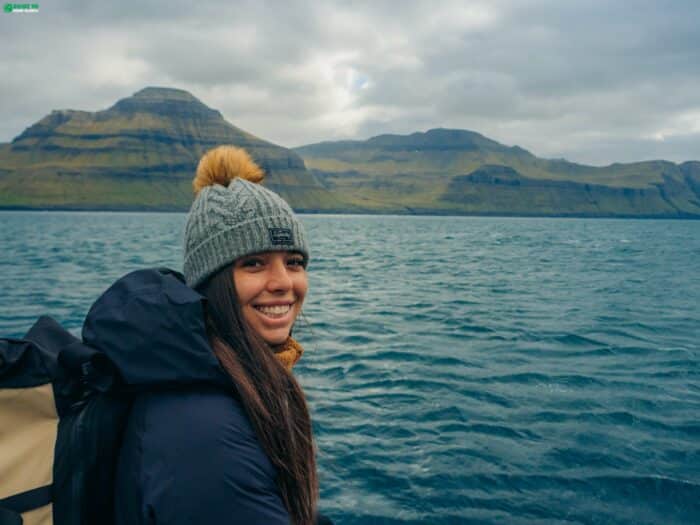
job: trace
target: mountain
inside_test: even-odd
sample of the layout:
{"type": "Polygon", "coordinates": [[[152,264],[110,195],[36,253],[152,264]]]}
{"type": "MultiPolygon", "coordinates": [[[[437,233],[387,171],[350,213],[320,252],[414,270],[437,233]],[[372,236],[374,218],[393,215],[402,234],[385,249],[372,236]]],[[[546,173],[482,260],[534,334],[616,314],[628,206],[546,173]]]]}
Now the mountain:
{"type": "Polygon", "coordinates": [[[68,110],[55,111],[28,128],[10,143],[0,146],[0,207],[33,208],[186,210],[192,202],[191,182],[199,159],[206,150],[219,144],[231,144],[246,148],[266,172],[265,185],[280,193],[297,209],[337,209],[340,203],[306,170],[303,160],[294,152],[261,139],[228,123],[217,110],[211,109],[189,93],[178,89],[148,87],[129,97],[121,100],[108,109],[96,112],[68,110]]]}
{"type": "Polygon", "coordinates": [[[187,210],[192,200],[191,182],[199,159],[207,149],[225,143],[246,148],[267,173],[265,185],[280,193],[299,211],[398,213],[665,217],[700,218],[700,162],[677,163],[656,161],[598,167],[540,158],[517,146],[506,146],[473,131],[438,129],[406,135],[381,135],[365,141],[322,142],[290,150],[266,141],[228,123],[217,110],[212,109],[187,92],[179,89],[148,87],[98,112],[68,110],[54,111],[25,130],[10,143],[0,145],[0,208],[147,210],[187,210]]]}
{"type": "Polygon", "coordinates": [[[506,146],[472,131],[445,129],[434,129],[408,135],[380,135],[365,141],[347,141],[325,142],[295,148],[313,174],[330,191],[336,192],[357,208],[368,212],[522,215],[544,216],[607,216],[700,218],[700,162],[675,163],[664,161],[654,161],[596,167],[557,160],[539,158],[518,146],[506,146]]]}

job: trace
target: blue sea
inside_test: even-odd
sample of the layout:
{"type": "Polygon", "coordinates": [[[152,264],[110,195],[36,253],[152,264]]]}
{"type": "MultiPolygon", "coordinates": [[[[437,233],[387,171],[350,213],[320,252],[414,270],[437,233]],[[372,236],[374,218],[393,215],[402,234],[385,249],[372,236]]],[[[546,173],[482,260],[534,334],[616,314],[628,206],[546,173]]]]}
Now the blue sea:
{"type": "MultiPolygon", "coordinates": [[[[303,215],[312,246],[309,293],[304,315],[295,332],[307,351],[295,370],[311,404],[318,449],[322,510],[338,524],[700,524],[700,221],[303,215]]],[[[56,212],[1,212],[0,217],[0,334],[20,337],[40,314],[50,314],[77,334],[90,304],[112,281],[131,270],[152,266],[181,267],[183,214],[56,212]]]]}

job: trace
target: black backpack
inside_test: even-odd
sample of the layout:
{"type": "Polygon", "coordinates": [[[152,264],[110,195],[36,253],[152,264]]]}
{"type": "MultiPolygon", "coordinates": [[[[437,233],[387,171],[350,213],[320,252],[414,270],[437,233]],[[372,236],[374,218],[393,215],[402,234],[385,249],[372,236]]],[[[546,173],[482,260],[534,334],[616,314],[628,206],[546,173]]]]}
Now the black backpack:
{"type": "Polygon", "coordinates": [[[133,271],[117,280],[92,305],[83,325],[81,341],[48,317],[41,317],[22,339],[0,339],[0,525],[25,523],[31,525],[111,525],[114,520],[114,490],[116,465],[130,409],[137,394],[165,388],[177,388],[199,383],[216,384],[229,390],[230,384],[209,347],[203,313],[203,297],[187,286],[183,275],[165,267],[133,271]],[[160,335],[156,344],[149,339],[154,332],[160,335]],[[161,350],[152,353],[154,344],[161,350]]]}
{"type": "Polygon", "coordinates": [[[119,378],[116,369],[105,355],[85,345],[49,317],[41,317],[22,339],[0,339],[0,480],[0,525],[77,525],[112,524],[114,513],[114,484],[116,463],[123,433],[132,401],[131,396],[118,388],[119,378]]]}

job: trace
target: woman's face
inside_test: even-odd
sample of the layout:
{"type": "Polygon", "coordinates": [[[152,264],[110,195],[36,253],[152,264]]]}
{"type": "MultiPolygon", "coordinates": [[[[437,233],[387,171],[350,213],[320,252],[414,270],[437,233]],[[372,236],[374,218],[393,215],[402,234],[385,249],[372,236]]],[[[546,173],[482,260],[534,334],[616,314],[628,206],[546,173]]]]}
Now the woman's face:
{"type": "Polygon", "coordinates": [[[274,251],[241,257],[234,263],[233,274],[234,282],[244,319],[269,345],[278,345],[285,342],[300,311],[308,288],[307,276],[302,255],[294,252],[274,251]]]}

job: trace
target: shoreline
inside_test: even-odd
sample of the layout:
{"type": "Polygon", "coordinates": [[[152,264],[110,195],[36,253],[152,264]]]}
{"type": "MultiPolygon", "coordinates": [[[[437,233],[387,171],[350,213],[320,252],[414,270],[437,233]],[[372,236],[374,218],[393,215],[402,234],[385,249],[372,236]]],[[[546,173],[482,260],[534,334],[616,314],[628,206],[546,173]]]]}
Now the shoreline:
{"type": "MultiPolygon", "coordinates": [[[[403,217],[407,216],[424,217],[481,217],[504,218],[528,218],[589,219],[629,219],[652,220],[700,220],[700,215],[689,214],[665,215],[641,214],[637,215],[625,214],[607,214],[603,215],[595,214],[559,213],[554,214],[490,212],[474,213],[463,213],[435,210],[414,210],[403,212],[397,211],[377,212],[367,211],[294,209],[295,212],[304,215],[337,215],[360,216],[390,216],[403,217]]],[[[43,213],[48,212],[86,212],[93,213],[97,212],[114,213],[163,213],[186,214],[190,209],[180,208],[136,208],[114,207],[75,207],[67,206],[43,207],[19,206],[0,206],[0,212],[10,212],[15,211],[43,213]]]]}

